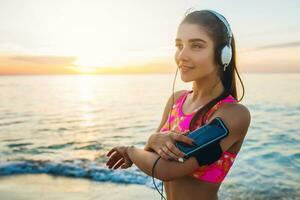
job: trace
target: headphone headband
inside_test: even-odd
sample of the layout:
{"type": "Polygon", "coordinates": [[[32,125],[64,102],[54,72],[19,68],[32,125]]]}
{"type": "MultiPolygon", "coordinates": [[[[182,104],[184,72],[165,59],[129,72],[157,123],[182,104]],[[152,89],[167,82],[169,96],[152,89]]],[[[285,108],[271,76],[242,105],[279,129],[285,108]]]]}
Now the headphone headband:
{"type": "Polygon", "coordinates": [[[232,35],[233,35],[229,24],[225,17],[217,12],[212,10],[206,10],[209,11],[211,13],[213,13],[217,18],[218,16],[218,19],[222,21],[225,26],[227,30],[228,40],[229,38],[229,44],[231,44],[232,35]]]}
{"type": "Polygon", "coordinates": [[[225,17],[219,13],[213,10],[208,10],[210,9],[204,10],[198,9],[191,7],[193,8],[190,8],[186,11],[185,16],[195,11],[207,11],[213,14],[220,20],[221,20],[225,27],[226,27],[228,39],[228,43],[231,44],[231,40],[233,35],[229,24],[225,17]]]}

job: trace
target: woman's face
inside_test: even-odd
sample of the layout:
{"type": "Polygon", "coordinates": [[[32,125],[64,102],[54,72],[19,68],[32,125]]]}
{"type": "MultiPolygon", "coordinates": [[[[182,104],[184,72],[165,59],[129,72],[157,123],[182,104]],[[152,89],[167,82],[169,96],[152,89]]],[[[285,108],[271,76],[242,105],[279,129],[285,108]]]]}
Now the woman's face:
{"type": "Polygon", "coordinates": [[[214,61],[214,46],[213,42],[205,31],[201,26],[195,24],[191,24],[183,23],[178,28],[176,39],[175,41],[177,49],[175,55],[175,59],[176,63],[179,68],[181,74],[181,78],[184,82],[188,82],[204,78],[214,72],[217,67],[214,61]]]}

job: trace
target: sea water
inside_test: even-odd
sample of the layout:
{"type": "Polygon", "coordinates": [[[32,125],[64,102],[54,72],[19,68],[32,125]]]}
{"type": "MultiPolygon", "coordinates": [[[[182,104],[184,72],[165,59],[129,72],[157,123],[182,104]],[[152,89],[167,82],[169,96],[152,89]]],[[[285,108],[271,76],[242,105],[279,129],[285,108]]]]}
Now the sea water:
{"type": "MultiPolygon", "coordinates": [[[[168,97],[172,94],[173,74],[142,75],[86,75],[76,76],[72,75],[50,76],[0,76],[0,176],[12,176],[25,173],[45,173],[71,177],[89,179],[90,181],[111,182],[119,184],[139,184],[154,188],[152,178],[143,173],[134,164],[131,168],[124,170],[110,170],[105,164],[107,160],[106,154],[113,147],[123,145],[134,145],[142,149],[150,135],[158,126],[168,97]]],[[[300,74],[248,74],[240,74],[246,91],[243,98],[240,102],[248,108],[251,114],[251,123],[242,147],[232,167],[221,186],[219,193],[220,199],[300,199],[300,92],[300,74]]],[[[192,89],[191,83],[183,83],[178,75],[175,85],[175,91],[183,89],[192,89]]],[[[242,94],[241,86],[237,78],[239,96],[242,94]]],[[[156,179],[159,189],[162,183],[156,179]]]]}

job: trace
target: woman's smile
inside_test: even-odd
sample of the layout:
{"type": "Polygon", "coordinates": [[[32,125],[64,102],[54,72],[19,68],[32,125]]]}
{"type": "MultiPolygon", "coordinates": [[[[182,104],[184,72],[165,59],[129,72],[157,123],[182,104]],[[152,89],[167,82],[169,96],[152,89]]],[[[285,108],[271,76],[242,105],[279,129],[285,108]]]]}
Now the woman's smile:
{"type": "Polygon", "coordinates": [[[181,71],[183,72],[187,72],[193,69],[193,67],[181,66],[181,71]]]}

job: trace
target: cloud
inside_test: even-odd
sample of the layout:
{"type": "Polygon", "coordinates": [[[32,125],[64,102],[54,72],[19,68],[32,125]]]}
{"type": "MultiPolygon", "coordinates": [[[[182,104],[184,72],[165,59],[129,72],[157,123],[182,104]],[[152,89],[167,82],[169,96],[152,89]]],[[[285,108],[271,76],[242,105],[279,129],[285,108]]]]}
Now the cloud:
{"type": "Polygon", "coordinates": [[[76,57],[53,56],[43,56],[23,55],[2,55],[0,58],[0,74],[56,74],[75,73],[74,70],[68,67],[75,65],[73,64],[76,60],[76,57]]]}
{"type": "Polygon", "coordinates": [[[72,57],[54,56],[33,56],[19,55],[15,55],[13,56],[9,56],[5,59],[7,59],[12,62],[25,62],[33,64],[42,65],[47,65],[62,66],[66,66],[73,65],[73,63],[76,59],[76,57],[72,57]]]}
{"type": "Polygon", "coordinates": [[[295,42],[290,42],[286,43],[276,44],[261,46],[256,48],[239,51],[242,52],[240,53],[255,51],[269,49],[283,48],[298,47],[300,46],[300,41],[293,41],[295,42]]]}
{"type": "Polygon", "coordinates": [[[285,48],[292,47],[296,47],[300,46],[300,41],[296,41],[292,42],[279,44],[269,45],[258,47],[257,50],[263,49],[278,48],[285,48]]]}
{"type": "Polygon", "coordinates": [[[238,60],[239,66],[246,72],[252,71],[253,72],[300,72],[300,59],[299,55],[300,47],[296,42],[294,43],[288,43],[277,45],[272,45],[272,47],[268,47],[264,46],[265,47],[258,51],[252,51],[238,55],[238,60]]]}

